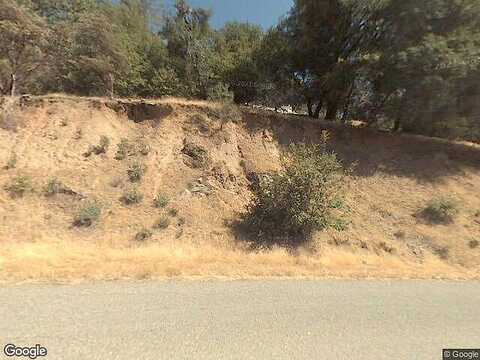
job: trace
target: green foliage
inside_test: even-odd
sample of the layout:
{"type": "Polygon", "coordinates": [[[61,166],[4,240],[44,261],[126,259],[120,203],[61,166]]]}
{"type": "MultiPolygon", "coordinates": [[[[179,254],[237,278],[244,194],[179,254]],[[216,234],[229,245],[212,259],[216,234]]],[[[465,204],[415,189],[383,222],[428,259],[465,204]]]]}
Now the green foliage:
{"type": "Polygon", "coordinates": [[[166,195],[159,193],[154,198],[153,202],[155,207],[158,208],[164,208],[168,205],[169,201],[169,199],[166,195]]]}
{"type": "Polygon", "coordinates": [[[0,94],[9,95],[15,95],[17,89],[24,90],[30,80],[38,69],[43,66],[48,57],[46,52],[48,45],[49,30],[43,19],[25,7],[12,0],[1,0],[0,5],[0,94]]]}
{"type": "Polygon", "coordinates": [[[142,178],[146,171],[146,166],[142,164],[138,163],[132,163],[127,170],[127,174],[129,179],[131,183],[136,183],[140,182],[142,178]]]}
{"type": "Polygon", "coordinates": [[[74,226],[81,227],[89,227],[93,225],[97,221],[98,221],[101,215],[101,208],[99,204],[95,202],[89,202],[81,207],[77,212],[73,219],[74,226]]]}
{"type": "Polygon", "coordinates": [[[268,245],[279,243],[283,245],[294,246],[310,238],[314,231],[321,230],[334,226],[342,230],[346,224],[336,217],[337,209],[342,193],[342,189],[345,184],[345,170],[335,154],[326,150],[325,144],[319,145],[311,145],[299,144],[290,146],[290,153],[283,159],[284,169],[261,182],[254,192],[254,199],[248,208],[248,212],[242,219],[243,225],[255,238],[258,243],[268,245]]]}
{"type": "Polygon", "coordinates": [[[154,229],[161,230],[163,230],[169,227],[170,225],[170,220],[169,218],[165,216],[161,216],[155,223],[154,225],[154,229]]]}
{"type": "Polygon", "coordinates": [[[131,205],[140,204],[143,200],[143,195],[138,189],[134,188],[129,190],[125,191],[121,198],[121,202],[122,201],[124,205],[131,205]]]}
{"type": "Polygon", "coordinates": [[[149,239],[153,236],[153,232],[151,230],[144,228],[135,235],[135,240],[141,242],[145,241],[149,239]]]}
{"type": "Polygon", "coordinates": [[[9,193],[12,198],[20,198],[24,196],[28,192],[33,191],[32,181],[29,176],[20,175],[13,178],[9,183],[4,186],[4,189],[9,193]]]}
{"type": "Polygon", "coordinates": [[[453,222],[455,217],[458,212],[458,205],[454,200],[442,197],[434,199],[428,203],[426,208],[421,211],[420,215],[427,220],[433,223],[441,223],[445,224],[453,222]]]}

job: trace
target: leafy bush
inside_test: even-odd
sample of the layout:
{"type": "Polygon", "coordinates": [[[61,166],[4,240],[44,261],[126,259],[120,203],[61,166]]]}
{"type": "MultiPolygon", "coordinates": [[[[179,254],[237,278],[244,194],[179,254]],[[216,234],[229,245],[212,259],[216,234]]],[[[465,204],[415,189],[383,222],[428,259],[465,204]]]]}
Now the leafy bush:
{"type": "Polygon", "coordinates": [[[55,178],[51,178],[48,182],[44,189],[44,192],[45,196],[50,197],[59,194],[65,188],[63,184],[57,179],[55,178]]]}
{"type": "Polygon", "coordinates": [[[456,202],[450,199],[446,198],[437,198],[429,202],[427,206],[420,214],[423,218],[433,223],[443,223],[445,224],[453,222],[455,216],[458,212],[458,210],[456,202]]]}
{"type": "Polygon", "coordinates": [[[242,217],[241,225],[262,244],[269,245],[276,243],[290,246],[296,245],[310,238],[314,231],[325,229],[332,226],[339,227],[339,224],[345,224],[334,215],[340,211],[339,206],[343,188],[346,181],[346,172],[335,153],[327,151],[326,146],[327,136],[326,133],[322,145],[291,145],[289,154],[283,158],[284,170],[277,173],[265,179],[254,190],[254,200],[249,206],[247,214],[242,217]]]}
{"type": "Polygon", "coordinates": [[[140,242],[145,241],[149,239],[153,236],[153,232],[148,229],[144,228],[135,235],[135,240],[140,242]]]}
{"type": "Polygon", "coordinates": [[[170,224],[170,220],[168,217],[164,216],[162,216],[155,222],[154,227],[155,229],[162,230],[168,228],[170,224]]]}
{"type": "Polygon", "coordinates": [[[139,191],[138,189],[130,189],[132,190],[128,190],[122,195],[121,200],[125,205],[129,205],[138,204],[142,202],[143,200],[143,196],[139,191]]]}
{"type": "Polygon", "coordinates": [[[81,207],[78,211],[74,218],[74,225],[78,227],[89,227],[100,218],[101,213],[101,209],[99,205],[95,202],[90,202],[81,207]]]}
{"type": "Polygon", "coordinates": [[[22,197],[28,192],[33,190],[32,181],[30,177],[26,176],[15,176],[9,184],[5,185],[4,189],[8,192],[9,192],[11,197],[13,198],[17,198],[22,197]]]}
{"type": "Polygon", "coordinates": [[[132,183],[136,183],[141,181],[142,178],[146,171],[146,167],[142,164],[138,163],[133,163],[135,164],[130,165],[128,169],[127,170],[127,174],[129,179],[132,183]]]}
{"type": "Polygon", "coordinates": [[[154,202],[154,206],[157,208],[164,208],[168,205],[169,201],[168,197],[165,195],[160,193],[156,195],[153,202],[154,202]]]}

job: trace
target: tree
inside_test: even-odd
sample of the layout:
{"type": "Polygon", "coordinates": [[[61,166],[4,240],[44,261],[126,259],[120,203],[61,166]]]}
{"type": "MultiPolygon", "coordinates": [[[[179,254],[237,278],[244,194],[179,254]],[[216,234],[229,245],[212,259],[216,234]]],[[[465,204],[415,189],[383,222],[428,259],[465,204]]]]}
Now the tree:
{"type": "Polygon", "coordinates": [[[19,5],[14,0],[0,0],[0,83],[0,91],[4,94],[15,95],[18,89],[24,90],[28,81],[35,73],[39,68],[47,62],[47,50],[49,32],[45,24],[42,19],[24,7],[19,5]]]}
{"type": "Polygon", "coordinates": [[[383,110],[388,117],[394,120],[394,129],[447,137],[480,137],[480,127],[479,120],[480,108],[477,104],[480,97],[480,4],[474,0],[436,0],[426,2],[406,1],[389,3],[383,13],[385,31],[380,59],[375,65],[375,91],[384,104],[383,110]]]}
{"type": "Polygon", "coordinates": [[[97,14],[85,13],[80,18],[78,22],[74,24],[72,39],[73,48],[71,52],[72,56],[69,61],[70,69],[69,77],[71,89],[75,92],[79,92],[83,94],[108,94],[113,97],[115,82],[121,80],[123,75],[129,71],[128,50],[124,43],[123,43],[106,16],[101,13],[97,14]]]}

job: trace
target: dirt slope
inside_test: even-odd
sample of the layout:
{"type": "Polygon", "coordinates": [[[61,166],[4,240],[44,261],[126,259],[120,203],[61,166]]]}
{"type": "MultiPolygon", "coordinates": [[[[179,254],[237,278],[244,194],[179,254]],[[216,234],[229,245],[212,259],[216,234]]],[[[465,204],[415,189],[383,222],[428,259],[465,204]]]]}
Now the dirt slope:
{"type": "Polygon", "coordinates": [[[180,276],[185,277],[220,277],[237,278],[283,276],[318,277],[359,277],[480,278],[480,207],[480,150],[477,146],[419,137],[384,134],[364,129],[331,126],[303,118],[242,109],[243,119],[236,123],[221,121],[224,114],[219,106],[209,103],[170,99],[147,102],[65,97],[61,95],[18,99],[14,104],[4,100],[0,128],[0,277],[2,281],[140,278],[180,276]],[[317,141],[325,128],[331,132],[331,144],[347,165],[357,163],[348,191],[349,228],[341,233],[333,230],[317,234],[311,245],[293,252],[279,249],[250,252],[243,242],[237,240],[229,225],[245,207],[250,198],[248,174],[278,170],[280,150],[292,141],[317,141]],[[460,210],[453,223],[444,225],[430,223],[415,215],[432,199],[442,195],[454,198],[460,210]],[[94,227],[79,228],[72,225],[73,218],[80,208],[91,201],[97,201],[103,212],[94,227]],[[18,175],[31,177],[34,190],[19,198],[12,198],[4,188],[18,175]],[[42,190],[51,178],[59,179],[70,191],[47,198],[42,190]],[[144,228],[151,229],[160,218],[168,219],[169,225],[164,229],[152,230],[153,236],[142,243],[134,238],[144,228]],[[132,164],[141,164],[147,170],[138,185],[129,181],[127,170],[132,164]],[[143,197],[141,204],[127,206],[120,201],[123,194],[136,187],[143,197]],[[84,156],[90,146],[99,144],[101,136],[109,137],[110,145],[104,154],[84,156]],[[117,145],[126,138],[135,150],[124,159],[116,160],[117,145]],[[153,199],[160,192],[171,200],[165,209],[154,208],[153,199]]]}

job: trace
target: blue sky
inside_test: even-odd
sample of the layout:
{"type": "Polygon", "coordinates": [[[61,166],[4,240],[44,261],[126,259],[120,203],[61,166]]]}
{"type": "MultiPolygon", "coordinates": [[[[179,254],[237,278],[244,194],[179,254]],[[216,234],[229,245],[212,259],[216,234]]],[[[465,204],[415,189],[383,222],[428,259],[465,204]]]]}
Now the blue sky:
{"type": "MultiPolygon", "coordinates": [[[[191,6],[207,8],[213,10],[213,16],[211,20],[211,25],[215,28],[221,28],[226,22],[231,21],[247,22],[257,24],[266,29],[277,23],[279,18],[288,12],[293,4],[293,0],[189,0],[188,2],[191,6]]],[[[175,0],[168,0],[166,4],[173,4],[175,0]]]]}

